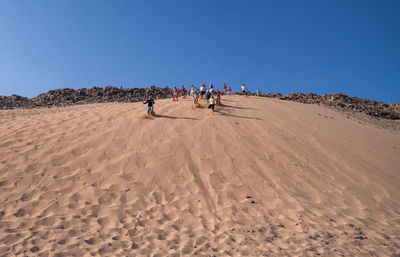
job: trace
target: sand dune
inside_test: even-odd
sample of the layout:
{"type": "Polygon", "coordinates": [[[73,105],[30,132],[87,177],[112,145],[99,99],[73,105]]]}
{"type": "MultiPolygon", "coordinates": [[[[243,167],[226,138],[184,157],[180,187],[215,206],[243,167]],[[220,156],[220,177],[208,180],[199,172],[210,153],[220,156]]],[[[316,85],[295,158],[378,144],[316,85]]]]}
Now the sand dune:
{"type": "Polygon", "coordinates": [[[215,115],[211,116],[204,100],[200,100],[201,108],[194,108],[190,99],[177,101],[163,100],[156,101],[156,111],[160,116],[147,120],[144,114],[145,106],[140,103],[117,103],[76,106],[62,108],[0,111],[0,256],[302,256],[400,256],[400,137],[399,122],[391,121],[391,128],[379,126],[379,119],[374,123],[320,106],[263,98],[234,96],[223,99],[224,106],[218,107],[215,115]]]}

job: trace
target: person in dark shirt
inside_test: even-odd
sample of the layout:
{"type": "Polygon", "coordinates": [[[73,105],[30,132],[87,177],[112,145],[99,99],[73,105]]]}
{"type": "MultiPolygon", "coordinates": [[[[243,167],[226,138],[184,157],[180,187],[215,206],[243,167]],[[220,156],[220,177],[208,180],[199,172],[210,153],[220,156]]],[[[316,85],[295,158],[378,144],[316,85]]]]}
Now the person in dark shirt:
{"type": "Polygon", "coordinates": [[[209,92],[207,92],[206,95],[206,101],[210,101],[209,100],[211,96],[211,93],[209,92]]]}
{"type": "Polygon", "coordinates": [[[148,104],[147,111],[147,116],[150,117],[151,115],[155,115],[154,110],[154,106],[152,106],[156,103],[155,102],[151,97],[146,101],[142,103],[144,104],[148,104]]]}

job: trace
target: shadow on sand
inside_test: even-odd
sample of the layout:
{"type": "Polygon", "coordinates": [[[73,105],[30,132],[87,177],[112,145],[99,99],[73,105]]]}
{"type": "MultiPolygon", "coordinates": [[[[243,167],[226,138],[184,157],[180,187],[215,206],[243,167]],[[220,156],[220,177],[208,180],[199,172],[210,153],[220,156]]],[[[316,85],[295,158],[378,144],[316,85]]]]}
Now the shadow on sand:
{"type": "Polygon", "coordinates": [[[255,108],[241,107],[235,106],[223,104],[222,103],[221,107],[233,108],[236,109],[251,110],[260,110],[255,108]]]}
{"type": "Polygon", "coordinates": [[[262,119],[255,117],[243,116],[230,114],[221,112],[221,111],[216,110],[215,112],[221,115],[226,116],[238,118],[249,119],[258,120],[262,120],[262,119]]]}
{"type": "Polygon", "coordinates": [[[186,117],[182,117],[172,116],[162,115],[156,114],[155,116],[156,118],[160,118],[175,119],[180,119],[193,120],[197,120],[196,118],[186,117]]]}

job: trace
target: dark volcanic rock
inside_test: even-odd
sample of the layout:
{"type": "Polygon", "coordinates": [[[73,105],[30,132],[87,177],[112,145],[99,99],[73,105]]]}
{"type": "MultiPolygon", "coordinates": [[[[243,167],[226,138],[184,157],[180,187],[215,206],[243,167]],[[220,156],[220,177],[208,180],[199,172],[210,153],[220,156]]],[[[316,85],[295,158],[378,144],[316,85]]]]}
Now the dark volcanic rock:
{"type": "Polygon", "coordinates": [[[31,100],[25,97],[24,97],[14,94],[10,96],[0,96],[0,109],[6,109],[25,108],[33,108],[31,100]]]}
{"type": "Polygon", "coordinates": [[[389,119],[396,120],[400,119],[400,103],[390,104],[384,103],[362,98],[354,97],[350,97],[346,94],[341,93],[335,94],[327,94],[322,96],[315,94],[311,93],[307,94],[299,93],[292,93],[285,96],[279,96],[271,94],[265,95],[267,97],[275,97],[281,100],[287,100],[299,102],[309,104],[322,104],[333,107],[338,109],[342,109],[365,113],[369,115],[389,119]]]}
{"type": "Polygon", "coordinates": [[[101,103],[108,102],[136,102],[145,100],[150,96],[156,99],[161,99],[166,98],[171,95],[171,91],[168,87],[160,88],[153,86],[146,88],[132,88],[128,89],[122,88],[118,88],[111,86],[107,86],[106,88],[94,87],[88,89],[84,88],[76,90],[68,88],[52,90],[32,98],[28,98],[16,95],[6,96],[0,96],[0,110],[22,108],[52,107],[61,106],[67,106],[79,104],[101,103]]]}

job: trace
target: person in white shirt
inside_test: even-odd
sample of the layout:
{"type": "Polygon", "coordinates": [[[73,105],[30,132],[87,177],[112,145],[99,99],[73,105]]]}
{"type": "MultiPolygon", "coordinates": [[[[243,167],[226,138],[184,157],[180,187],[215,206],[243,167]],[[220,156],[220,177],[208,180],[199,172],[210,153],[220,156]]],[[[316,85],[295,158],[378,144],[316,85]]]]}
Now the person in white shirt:
{"type": "Polygon", "coordinates": [[[209,91],[208,92],[212,95],[214,92],[214,86],[211,82],[209,86],[209,91]]]}
{"type": "Polygon", "coordinates": [[[244,83],[241,87],[242,94],[246,96],[247,96],[247,92],[246,91],[247,88],[244,83]]]}
{"type": "Polygon", "coordinates": [[[189,91],[190,96],[193,96],[195,91],[195,86],[193,85],[191,85],[189,89],[190,93],[189,91]]]}
{"type": "Polygon", "coordinates": [[[206,88],[205,84],[202,84],[200,88],[200,92],[201,98],[205,98],[204,97],[206,93],[206,88]]]}

